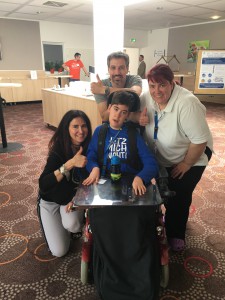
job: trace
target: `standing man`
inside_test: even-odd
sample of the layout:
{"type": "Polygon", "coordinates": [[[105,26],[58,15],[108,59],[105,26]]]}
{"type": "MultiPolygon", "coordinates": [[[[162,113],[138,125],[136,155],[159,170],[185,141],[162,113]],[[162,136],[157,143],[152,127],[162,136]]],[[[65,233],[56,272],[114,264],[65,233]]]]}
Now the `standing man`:
{"type": "Polygon", "coordinates": [[[145,79],[146,67],[146,63],[144,61],[144,56],[142,55],[139,56],[139,61],[140,63],[138,68],[138,72],[137,72],[139,76],[143,79],[145,79]]]}
{"type": "Polygon", "coordinates": [[[69,73],[72,77],[71,76],[70,81],[80,81],[80,69],[82,68],[85,74],[85,75],[89,77],[89,74],[84,66],[83,62],[80,60],[81,54],[79,53],[75,53],[74,58],[74,59],[68,61],[64,63],[63,63],[62,67],[69,72],[69,73]]]}
{"type": "Polygon", "coordinates": [[[94,95],[96,101],[98,105],[98,109],[102,119],[102,121],[108,121],[109,114],[107,108],[107,101],[108,97],[112,92],[119,91],[131,91],[135,92],[140,96],[142,89],[142,79],[137,75],[127,75],[129,68],[129,57],[126,53],[120,52],[113,52],[107,57],[107,61],[109,76],[109,78],[101,80],[97,74],[97,82],[91,82],[91,90],[94,95]]]}

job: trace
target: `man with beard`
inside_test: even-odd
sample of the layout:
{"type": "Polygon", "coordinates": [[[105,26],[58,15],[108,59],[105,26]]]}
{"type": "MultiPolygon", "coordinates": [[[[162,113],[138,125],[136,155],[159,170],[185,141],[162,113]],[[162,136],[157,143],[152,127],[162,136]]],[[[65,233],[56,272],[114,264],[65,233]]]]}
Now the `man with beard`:
{"type": "MultiPolygon", "coordinates": [[[[135,92],[140,96],[142,89],[142,80],[140,76],[136,75],[127,75],[129,68],[129,57],[126,53],[120,52],[113,52],[107,57],[107,61],[109,76],[109,78],[101,80],[97,74],[97,82],[91,82],[91,90],[94,95],[96,101],[98,105],[98,109],[101,116],[103,122],[108,121],[107,100],[109,96],[112,92],[119,91],[131,91],[135,92]]],[[[133,121],[138,122],[140,117],[140,112],[135,113],[131,113],[129,119],[133,121]]]]}

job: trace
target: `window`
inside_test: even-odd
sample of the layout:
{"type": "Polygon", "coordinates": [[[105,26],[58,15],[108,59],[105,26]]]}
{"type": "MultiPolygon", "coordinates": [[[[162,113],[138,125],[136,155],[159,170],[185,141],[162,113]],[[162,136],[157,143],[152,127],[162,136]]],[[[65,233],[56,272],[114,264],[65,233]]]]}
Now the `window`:
{"type": "Polygon", "coordinates": [[[49,43],[45,42],[47,43],[43,43],[43,51],[44,55],[45,69],[46,71],[50,71],[50,69],[55,69],[53,70],[57,71],[61,68],[63,61],[63,45],[61,44],[53,43],[49,43]]]}

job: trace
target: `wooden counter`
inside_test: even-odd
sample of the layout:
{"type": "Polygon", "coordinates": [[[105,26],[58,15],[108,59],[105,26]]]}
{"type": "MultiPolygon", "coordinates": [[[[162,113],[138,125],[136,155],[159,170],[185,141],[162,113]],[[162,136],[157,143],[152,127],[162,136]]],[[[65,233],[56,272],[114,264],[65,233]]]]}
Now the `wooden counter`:
{"type": "Polygon", "coordinates": [[[174,73],[175,80],[177,77],[180,82],[180,85],[188,89],[189,90],[193,91],[194,82],[195,80],[195,76],[192,74],[182,74],[174,73]],[[185,83],[184,81],[185,79],[185,83]]]}
{"type": "MultiPolygon", "coordinates": [[[[31,79],[30,70],[25,70],[17,71],[19,70],[12,71],[8,70],[0,70],[0,83],[22,83],[22,89],[17,89],[13,87],[7,88],[2,87],[0,91],[1,95],[6,101],[11,103],[42,100],[42,96],[41,91],[42,88],[50,88],[54,86],[54,85],[58,85],[58,79],[48,76],[45,72],[41,70],[37,70],[37,79],[31,79]]],[[[62,86],[69,83],[68,78],[62,78],[62,86]]],[[[54,75],[57,76],[57,74],[54,75]]]]}
{"type": "Polygon", "coordinates": [[[88,97],[80,95],[74,95],[74,91],[62,90],[64,91],[58,91],[51,89],[42,89],[42,100],[43,110],[44,122],[55,127],[57,127],[63,116],[68,110],[75,109],[81,110],[85,112],[91,121],[93,132],[96,127],[102,123],[102,122],[97,106],[96,102],[93,96],[88,97]]]}

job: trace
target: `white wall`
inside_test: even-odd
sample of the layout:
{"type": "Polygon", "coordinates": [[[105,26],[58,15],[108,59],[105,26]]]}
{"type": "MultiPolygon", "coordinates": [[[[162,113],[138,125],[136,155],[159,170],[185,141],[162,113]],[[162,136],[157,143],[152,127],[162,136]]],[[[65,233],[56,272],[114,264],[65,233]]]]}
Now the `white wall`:
{"type": "Polygon", "coordinates": [[[165,29],[153,30],[148,32],[148,46],[140,49],[140,54],[144,55],[144,59],[146,63],[146,69],[147,71],[153,67],[160,58],[160,56],[157,56],[156,52],[158,53],[161,51],[165,51],[165,55],[167,55],[168,39],[169,33],[169,29],[167,28],[165,29]]]}
{"type": "Polygon", "coordinates": [[[129,74],[131,75],[135,75],[137,74],[137,70],[139,65],[139,48],[124,48],[124,52],[126,52],[128,54],[130,62],[129,65],[129,74]]]}
{"type": "Polygon", "coordinates": [[[40,27],[41,39],[42,41],[55,42],[62,42],[64,43],[66,48],[75,48],[92,49],[93,47],[93,27],[88,25],[83,25],[64,23],[50,22],[44,21],[40,21],[40,27]]]}
{"type": "Polygon", "coordinates": [[[125,29],[124,32],[124,47],[127,48],[140,48],[147,47],[148,45],[148,31],[138,30],[125,29]],[[135,38],[136,40],[135,42],[131,42],[131,38],[135,38]]]}

